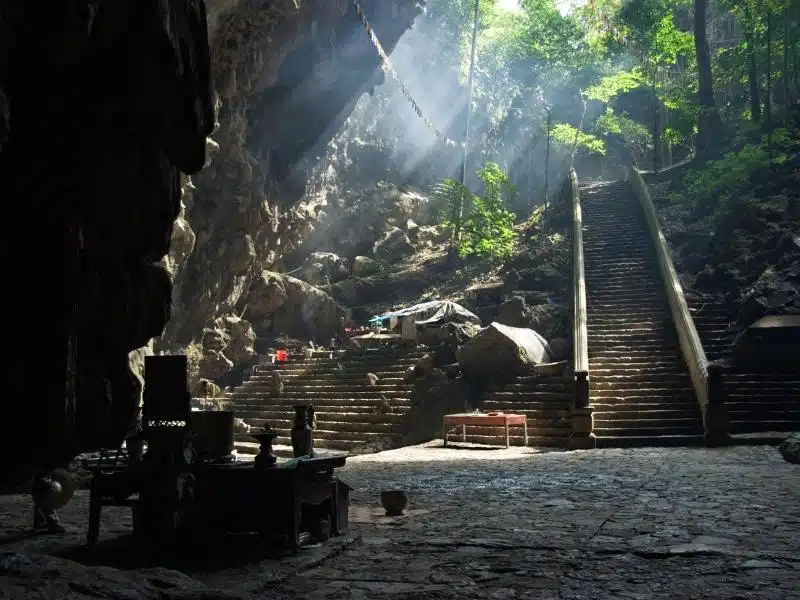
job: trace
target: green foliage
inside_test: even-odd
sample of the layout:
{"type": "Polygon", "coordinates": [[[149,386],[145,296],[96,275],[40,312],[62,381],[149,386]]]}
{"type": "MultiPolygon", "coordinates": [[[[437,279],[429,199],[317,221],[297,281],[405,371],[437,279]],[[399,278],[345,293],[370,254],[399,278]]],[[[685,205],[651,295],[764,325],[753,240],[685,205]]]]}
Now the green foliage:
{"type": "Polygon", "coordinates": [[[602,155],[606,155],[606,148],[603,140],[594,135],[586,133],[567,123],[558,123],[551,129],[551,136],[553,141],[571,148],[577,142],[577,147],[585,150],[591,153],[596,153],[602,155]]]}
{"type": "Polygon", "coordinates": [[[599,101],[607,104],[620,94],[625,93],[646,85],[646,82],[640,70],[635,69],[627,71],[620,71],[613,74],[604,76],[598,83],[588,88],[584,93],[585,99],[599,101]]]}
{"type": "Polygon", "coordinates": [[[458,253],[461,257],[476,256],[505,259],[511,256],[515,248],[516,234],[514,229],[515,215],[504,206],[516,195],[516,191],[506,174],[497,163],[489,162],[477,172],[484,188],[482,197],[474,194],[460,182],[450,179],[441,180],[431,188],[431,198],[435,208],[433,212],[441,217],[444,225],[452,227],[453,235],[459,235],[455,241],[458,253]],[[463,209],[461,228],[454,226],[453,217],[457,218],[459,211],[459,204],[463,209]]]}
{"type": "Polygon", "coordinates": [[[472,209],[464,224],[459,246],[459,255],[464,256],[486,256],[494,258],[509,258],[514,250],[516,239],[514,228],[515,215],[505,208],[504,201],[510,199],[516,192],[507,175],[498,164],[490,162],[483,166],[477,173],[484,187],[483,197],[472,196],[472,209]]]}
{"type": "Polygon", "coordinates": [[[647,127],[633,120],[626,115],[622,114],[616,114],[612,109],[607,108],[605,114],[598,118],[595,122],[595,131],[599,134],[608,136],[613,135],[618,136],[631,151],[642,154],[647,148],[651,141],[651,134],[647,127]]]}
{"type": "Polygon", "coordinates": [[[723,158],[708,162],[702,169],[692,172],[683,179],[683,192],[670,194],[669,200],[674,203],[688,203],[698,208],[710,208],[715,209],[725,206],[752,182],[753,175],[758,172],[786,162],[789,157],[789,137],[785,129],[773,132],[771,142],[765,138],[756,144],[748,144],[739,150],[726,154],[723,158]]]}
{"type": "Polygon", "coordinates": [[[444,179],[434,184],[430,190],[430,200],[429,215],[432,220],[446,223],[450,223],[453,219],[453,215],[457,215],[459,211],[469,212],[471,205],[472,194],[469,189],[460,182],[452,179],[444,179]]]}

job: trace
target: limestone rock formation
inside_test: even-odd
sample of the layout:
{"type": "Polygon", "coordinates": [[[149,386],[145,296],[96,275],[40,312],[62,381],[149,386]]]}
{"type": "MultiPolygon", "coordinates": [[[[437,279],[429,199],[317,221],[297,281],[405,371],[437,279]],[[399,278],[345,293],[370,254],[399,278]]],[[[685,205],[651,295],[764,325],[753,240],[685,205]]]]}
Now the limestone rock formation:
{"type": "Polygon", "coordinates": [[[532,370],[535,365],[550,361],[549,347],[546,340],[536,332],[529,329],[510,327],[494,322],[480,331],[458,351],[458,360],[465,373],[483,378],[493,377],[500,378],[523,374],[532,370]]]}
{"type": "Polygon", "coordinates": [[[247,313],[252,321],[256,333],[266,337],[269,332],[275,335],[283,334],[295,337],[307,337],[322,342],[326,342],[335,335],[346,312],[333,298],[324,291],[294,277],[264,270],[251,287],[245,299],[247,313]]]}
{"type": "Polygon", "coordinates": [[[359,277],[368,276],[377,273],[380,268],[376,261],[369,257],[359,255],[354,259],[352,272],[354,276],[359,277]]]}
{"type": "MultiPolygon", "coordinates": [[[[209,166],[194,182],[197,188],[185,216],[196,233],[194,249],[176,281],[176,309],[161,344],[167,347],[185,347],[218,317],[248,305],[246,318],[253,318],[253,288],[262,288],[261,273],[265,270],[279,271],[281,260],[314,231],[317,213],[301,202],[309,169],[364,93],[384,81],[379,58],[349,0],[333,0],[329,2],[245,0],[215,0],[209,3],[209,28],[213,61],[213,76],[219,107],[219,130],[213,135],[221,148],[209,166]]],[[[408,0],[362,0],[361,5],[386,51],[391,52],[402,34],[410,27],[424,3],[408,0]]]]}
{"type": "Polygon", "coordinates": [[[320,286],[338,282],[346,278],[349,274],[347,267],[344,260],[336,254],[329,252],[313,252],[307,259],[303,269],[303,279],[311,284],[320,286]]]}
{"type": "Polygon", "coordinates": [[[414,253],[415,249],[408,236],[404,231],[395,226],[386,233],[384,237],[376,242],[373,247],[373,252],[376,258],[389,263],[398,261],[414,253]]]}
{"type": "MultiPolygon", "coordinates": [[[[0,195],[15,207],[15,220],[2,237],[3,274],[21,293],[10,295],[9,315],[28,314],[33,300],[45,299],[48,308],[41,319],[10,319],[10,335],[21,359],[15,362],[7,394],[31,401],[7,403],[0,456],[13,462],[2,469],[4,478],[25,477],[32,468],[48,468],[67,461],[79,451],[120,444],[136,416],[140,387],[130,370],[129,353],[160,334],[171,313],[171,281],[162,261],[177,236],[172,225],[181,212],[182,174],[199,171],[207,161],[207,139],[215,124],[205,6],[202,2],[183,0],[167,3],[134,1],[57,3],[44,10],[25,0],[9,0],[0,4],[0,195]],[[12,440],[20,422],[37,422],[39,446],[21,455],[12,440]],[[42,266],[18,259],[32,246],[30,224],[35,224],[36,250],[42,266]],[[32,398],[29,387],[35,380],[37,393],[32,398]]],[[[185,255],[191,245],[191,236],[185,232],[178,252],[185,255]]]]}

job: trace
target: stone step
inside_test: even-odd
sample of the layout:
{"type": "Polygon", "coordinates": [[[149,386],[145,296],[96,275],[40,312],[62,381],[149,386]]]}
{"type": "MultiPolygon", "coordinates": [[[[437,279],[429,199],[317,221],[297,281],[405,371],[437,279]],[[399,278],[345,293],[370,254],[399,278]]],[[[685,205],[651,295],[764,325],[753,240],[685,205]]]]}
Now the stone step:
{"type": "Polygon", "coordinates": [[[619,316],[606,316],[594,315],[590,316],[588,322],[590,327],[601,328],[625,328],[631,330],[647,329],[655,327],[663,327],[667,324],[671,326],[672,322],[671,315],[665,312],[662,314],[654,314],[651,318],[641,315],[635,318],[619,316]]]}
{"type": "Polygon", "coordinates": [[[691,382],[689,374],[685,372],[660,373],[658,372],[646,372],[635,374],[601,374],[595,375],[590,372],[591,382],[597,388],[615,387],[629,385],[638,385],[646,387],[649,384],[659,384],[657,385],[682,383],[687,384],[691,382]]]}
{"type": "Polygon", "coordinates": [[[697,419],[693,420],[687,420],[686,422],[676,426],[662,426],[659,422],[649,423],[645,423],[637,422],[629,427],[625,426],[616,426],[616,424],[600,427],[596,425],[593,432],[599,437],[659,437],[666,436],[699,435],[703,435],[703,429],[701,420],[698,413],[697,419]]]}
{"type": "Polygon", "coordinates": [[[635,360],[631,360],[631,357],[619,356],[617,357],[607,357],[601,358],[595,357],[591,357],[589,361],[590,371],[607,369],[620,368],[634,370],[641,370],[651,368],[683,368],[683,361],[679,356],[671,357],[655,357],[648,360],[643,357],[639,357],[635,360]]]}
{"type": "Polygon", "coordinates": [[[644,331],[640,332],[612,331],[598,331],[590,326],[587,333],[589,343],[616,342],[631,344],[639,342],[652,344],[657,343],[661,343],[665,344],[676,341],[676,336],[672,335],[668,332],[663,330],[658,333],[654,333],[644,331]]]}
{"type": "MultiPolygon", "coordinates": [[[[282,381],[297,381],[301,380],[308,381],[333,380],[340,381],[363,381],[368,373],[373,373],[382,381],[402,383],[404,379],[405,370],[401,371],[371,371],[360,373],[356,373],[345,371],[335,371],[312,373],[293,373],[289,374],[281,372],[282,381]]],[[[248,378],[246,382],[259,382],[267,384],[272,382],[272,374],[268,375],[258,375],[248,378]]]]}
{"type": "Polygon", "coordinates": [[[629,353],[639,351],[655,358],[666,357],[672,357],[678,355],[680,351],[676,343],[667,344],[663,343],[640,343],[632,344],[617,342],[618,343],[606,341],[589,342],[588,349],[590,356],[602,356],[607,352],[629,353]]]}
{"type": "MultiPolygon", "coordinates": [[[[389,393],[397,391],[410,391],[412,386],[392,384],[384,384],[379,381],[374,385],[368,386],[364,383],[310,382],[299,381],[301,382],[284,382],[284,394],[295,393],[335,392],[339,391],[349,393],[389,393]]],[[[227,393],[233,396],[248,393],[254,393],[258,395],[270,394],[273,386],[259,385],[243,385],[227,393]]]]}
{"type": "Polygon", "coordinates": [[[653,353],[637,346],[628,348],[614,348],[599,350],[595,352],[590,352],[590,360],[606,360],[621,361],[631,359],[631,362],[657,360],[663,359],[668,360],[675,358],[680,358],[677,347],[672,348],[673,353],[667,352],[663,352],[653,353]]]}
{"type": "Polygon", "coordinates": [[[596,443],[598,449],[607,448],[625,448],[648,447],[681,447],[702,446],[705,444],[703,435],[646,435],[642,436],[630,435],[617,435],[606,433],[601,434],[597,433],[596,443]]]}
{"type": "MultiPolygon", "coordinates": [[[[332,428],[323,426],[328,423],[349,423],[386,426],[402,424],[408,411],[383,413],[373,412],[336,412],[326,411],[316,413],[317,421],[321,429],[332,428]]],[[[265,410],[261,411],[252,411],[251,416],[241,416],[251,426],[263,427],[263,421],[267,421],[274,427],[291,428],[294,422],[294,415],[282,410],[265,410]]]]}
{"type": "Polygon", "coordinates": [[[484,404],[488,402],[494,402],[533,403],[557,406],[570,402],[572,398],[572,393],[566,392],[555,394],[551,392],[541,392],[526,390],[517,391],[509,390],[488,392],[484,396],[484,404]]]}
{"type": "MultiPolygon", "coordinates": [[[[383,400],[379,398],[362,398],[358,399],[346,398],[321,398],[311,402],[317,411],[338,412],[342,411],[349,412],[367,412],[367,408],[374,411],[383,400]]],[[[247,410],[265,410],[265,406],[270,406],[277,410],[284,410],[294,413],[294,402],[277,402],[273,399],[264,399],[254,398],[241,401],[234,404],[234,411],[247,410]]],[[[388,397],[389,402],[392,407],[411,407],[411,400],[408,398],[388,397]]]]}
{"type": "Polygon", "coordinates": [[[613,413],[594,413],[594,429],[597,435],[610,429],[617,431],[625,430],[628,435],[648,435],[652,432],[665,431],[656,435],[672,435],[684,433],[695,434],[703,433],[699,409],[676,418],[662,418],[650,419],[640,416],[635,416],[631,418],[623,418],[613,413]]]}
{"type": "Polygon", "coordinates": [[[726,381],[735,382],[738,384],[763,384],[786,385],[793,386],[800,389],[800,374],[785,374],[763,373],[741,373],[733,371],[734,372],[726,372],[725,377],[726,381]]]}
{"type": "Polygon", "coordinates": [[[759,421],[755,422],[751,420],[741,421],[729,420],[729,430],[731,434],[740,434],[770,432],[797,432],[800,428],[800,420],[794,420],[790,421],[782,420],[759,421]]]}
{"type": "MultiPolygon", "coordinates": [[[[314,445],[315,449],[330,451],[350,451],[365,443],[357,440],[321,439],[320,440],[314,439],[314,445]]],[[[245,440],[246,436],[235,440],[235,447],[237,451],[243,454],[258,454],[258,444],[250,441],[251,438],[245,440]]],[[[291,448],[291,440],[287,435],[283,435],[276,438],[276,445],[283,448],[287,447],[291,448]]]]}
{"type": "Polygon", "coordinates": [[[638,385],[627,388],[616,386],[604,388],[596,388],[591,380],[590,383],[590,397],[593,399],[603,399],[614,398],[625,399],[629,401],[642,400],[640,401],[654,400],[670,402],[678,398],[683,394],[689,397],[689,394],[694,395],[694,390],[690,387],[679,388],[674,386],[664,387],[648,387],[644,385],[638,385]]]}
{"type": "MultiPolygon", "coordinates": [[[[390,440],[395,440],[400,438],[402,434],[395,432],[353,431],[343,431],[330,428],[326,429],[315,429],[313,436],[315,442],[343,441],[355,443],[353,445],[372,442],[383,439],[390,440]]],[[[292,444],[289,436],[290,428],[284,429],[277,429],[280,435],[276,439],[276,443],[281,444],[292,444]]],[[[234,439],[242,441],[248,441],[253,440],[247,434],[237,433],[234,439]]],[[[331,427],[339,424],[329,424],[328,427],[331,427]]]]}
{"type": "Polygon", "coordinates": [[[316,388],[312,389],[301,390],[295,389],[286,390],[279,396],[275,397],[270,395],[244,391],[240,392],[232,392],[226,399],[231,402],[237,402],[241,399],[250,398],[256,399],[260,398],[276,400],[284,399],[288,404],[302,400],[307,403],[311,402],[316,405],[319,400],[345,399],[350,400],[366,399],[377,400],[381,399],[381,394],[390,399],[409,396],[404,390],[380,390],[371,392],[336,389],[322,390],[316,388]]]}
{"type": "Polygon", "coordinates": [[[416,364],[417,361],[409,363],[405,363],[386,365],[375,365],[371,367],[342,365],[341,369],[337,364],[322,368],[293,368],[293,369],[278,367],[257,369],[251,376],[262,378],[270,378],[276,371],[285,377],[292,377],[322,375],[339,375],[362,376],[367,373],[384,374],[387,376],[398,376],[416,364]]]}
{"type": "Polygon", "coordinates": [[[593,366],[590,361],[590,376],[596,380],[602,380],[609,377],[635,377],[651,375],[685,375],[687,371],[685,366],[677,360],[666,363],[662,363],[658,364],[648,363],[643,364],[637,368],[625,363],[614,364],[602,367],[593,366]]]}
{"type": "Polygon", "coordinates": [[[660,319],[665,317],[672,318],[667,311],[666,307],[663,303],[650,307],[631,306],[621,305],[617,303],[605,303],[601,304],[594,302],[588,302],[589,320],[596,318],[599,320],[622,318],[629,318],[632,320],[660,319]]]}
{"type": "MultiPolygon", "coordinates": [[[[368,422],[344,420],[318,420],[315,432],[315,437],[318,431],[324,432],[331,431],[339,433],[354,434],[360,433],[375,434],[390,434],[399,433],[402,427],[402,423],[381,422],[368,422]]],[[[293,425],[293,420],[288,419],[280,420],[266,420],[276,431],[285,432],[290,430],[293,425]]],[[[256,418],[245,422],[254,427],[262,427],[265,420],[256,418]]]]}
{"type": "Polygon", "coordinates": [[[699,408],[696,402],[683,404],[671,403],[667,406],[656,404],[619,405],[615,404],[593,404],[594,417],[608,415],[624,420],[630,420],[640,418],[647,420],[659,420],[682,419],[689,415],[696,419],[699,408]]]}

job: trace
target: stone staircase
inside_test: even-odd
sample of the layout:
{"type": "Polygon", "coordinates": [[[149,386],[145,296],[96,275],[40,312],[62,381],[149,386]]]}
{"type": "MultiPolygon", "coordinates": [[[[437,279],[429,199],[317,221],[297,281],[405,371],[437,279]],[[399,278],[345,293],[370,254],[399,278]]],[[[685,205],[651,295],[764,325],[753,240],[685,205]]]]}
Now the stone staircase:
{"type": "MultiPolygon", "coordinates": [[[[501,412],[527,415],[528,446],[566,447],[571,430],[571,423],[569,411],[572,401],[571,383],[562,377],[534,375],[517,377],[513,382],[495,385],[483,395],[480,409],[484,412],[501,412]]],[[[490,445],[505,445],[505,430],[501,427],[466,426],[466,442],[490,445]]],[[[510,445],[524,445],[523,427],[510,427],[510,445]]],[[[455,442],[461,441],[461,427],[453,428],[450,439],[455,442]]]]}
{"type": "MultiPolygon", "coordinates": [[[[250,426],[261,428],[266,421],[281,434],[276,440],[277,446],[291,446],[290,433],[294,416],[293,406],[297,404],[312,404],[316,410],[317,426],[314,434],[315,446],[321,449],[348,451],[358,451],[359,447],[370,448],[387,446],[400,437],[404,417],[410,409],[410,395],[412,386],[403,381],[404,372],[422,356],[423,351],[400,349],[390,352],[368,352],[363,356],[342,359],[328,358],[314,358],[291,361],[279,366],[257,366],[251,376],[241,385],[225,395],[231,409],[250,426]],[[283,375],[284,392],[277,398],[272,395],[272,374],[275,369],[283,375]],[[375,387],[368,387],[365,383],[367,373],[374,373],[379,378],[375,387]],[[383,403],[382,395],[389,400],[391,410],[387,413],[380,409],[383,403]]],[[[236,434],[236,449],[242,453],[257,453],[257,444],[246,435],[236,434]]]]}
{"type": "Polygon", "coordinates": [[[590,386],[590,400],[594,410],[594,429],[599,447],[700,444],[703,438],[702,419],[687,369],[680,355],[677,337],[671,318],[654,248],[637,200],[627,182],[582,187],[581,194],[583,212],[585,272],[587,289],[590,386]]]}
{"type": "MultiPolygon", "coordinates": [[[[751,434],[775,432],[800,431],[800,373],[790,374],[750,373],[735,369],[727,369],[724,376],[724,382],[730,434],[751,434]]],[[[730,359],[731,345],[738,331],[732,326],[728,310],[722,304],[707,303],[691,307],[694,321],[709,361],[730,359]]]]}

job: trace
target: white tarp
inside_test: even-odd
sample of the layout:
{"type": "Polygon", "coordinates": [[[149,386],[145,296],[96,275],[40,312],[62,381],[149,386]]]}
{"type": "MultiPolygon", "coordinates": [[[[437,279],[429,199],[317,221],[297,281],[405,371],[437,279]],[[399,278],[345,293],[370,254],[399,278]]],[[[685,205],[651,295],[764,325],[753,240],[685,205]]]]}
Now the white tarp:
{"type": "Polygon", "coordinates": [[[528,372],[536,365],[550,361],[549,345],[543,337],[531,329],[511,327],[494,322],[481,330],[461,347],[457,355],[459,363],[465,373],[473,373],[487,376],[496,375],[518,375],[528,372]]]}
{"type": "Polygon", "coordinates": [[[473,313],[456,303],[448,300],[435,300],[408,307],[373,317],[369,322],[382,322],[388,320],[392,326],[397,324],[397,320],[414,315],[417,325],[422,325],[450,321],[465,321],[480,324],[480,319],[473,313]]]}

